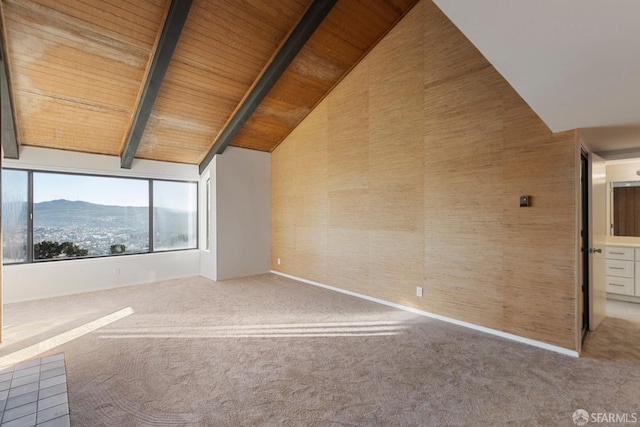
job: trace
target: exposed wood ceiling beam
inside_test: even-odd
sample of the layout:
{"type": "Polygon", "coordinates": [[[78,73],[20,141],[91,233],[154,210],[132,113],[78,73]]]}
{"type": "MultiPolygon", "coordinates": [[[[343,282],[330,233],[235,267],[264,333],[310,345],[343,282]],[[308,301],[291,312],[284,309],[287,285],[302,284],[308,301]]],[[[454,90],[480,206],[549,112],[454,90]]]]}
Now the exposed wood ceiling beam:
{"type": "Polygon", "coordinates": [[[201,174],[216,154],[221,154],[229,145],[271,89],[279,79],[304,45],[335,5],[338,0],[314,0],[296,26],[281,46],[270,62],[245,96],[217,137],[213,145],[199,165],[201,174]]]}
{"type": "Polygon", "coordinates": [[[193,0],[172,0],[155,52],[151,66],[147,75],[142,93],[139,99],[133,120],[129,130],[121,157],[121,168],[130,169],[158,94],[176,46],[185,23],[193,0]]]}
{"type": "MultiPolygon", "coordinates": [[[[5,45],[2,39],[6,39],[4,31],[4,16],[2,16],[0,22],[2,22],[0,41],[0,99],[0,116],[1,128],[0,130],[2,146],[5,158],[19,159],[19,139],[16,131],[17,127],[15,122],[15,118],[13,104],[11,94],[9,90],[9,76],[8,78],[9,69],[5,54],[5,45]]],[[[2,11],[0,8],[0,15],[2,11]]]]}

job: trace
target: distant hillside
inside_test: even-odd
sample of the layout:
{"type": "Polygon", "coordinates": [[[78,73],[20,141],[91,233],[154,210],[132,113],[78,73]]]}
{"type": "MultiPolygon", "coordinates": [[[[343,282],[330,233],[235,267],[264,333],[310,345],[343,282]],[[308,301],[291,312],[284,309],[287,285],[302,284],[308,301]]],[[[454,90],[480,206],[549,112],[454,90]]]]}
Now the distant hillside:
{"type": "MultiPolygon", "coordinates": [[[[148,226],[148,208],[144,207],[117,206],[96,204],[82,201],[71,201],[62,199],[50,201],[34,203],[34,227],[58,227],[70,225],[77,227],[122,228],[127,228],[143,226],[148,226]]],[[[156,208],[155,213],[157,224],[168,232],[172,232],[174,228],[184,230],[190,218],[195,218],[195,214],[184,211],[179,211],[161,208],[156,208]]]]}
{"type": "Polygon", "coordinates": [[[148,224],[148,209],[144,207],[135,207],[113,206],[89,203],[82,201],[72,201],[62,199],[37,203],[34,204],[34,226],[55,227],[72,224],[76,226],[109,227],[115,227],[136,224],[148,224]]]}
{"type": "MultiPolygon", "coordinates": [[[[89,249],[89,256],[109,254],[111,244],[125,244],[128,251],[143,252],[149,248],[149,213],[147,207],[132,207],[95,204],[81,201],[71,201],[62,199],[37,203],[33,205],[34,217],[33,243],[49,240],[61,242],[70,241],[77,244],[83,249],[89,249]]],[[[154,211],[154,231],[153,242],[156,250],[196,247],[197,217],[195,212],[182,211],[159,208],[154,211]]],[[[20,243],[15,250],[19,252],[14,258],[22,259],[24,250],[19,235],[27,230],[20,229],[20,218],[27,218],[27,204],[23,202],[3,203],[4,216],[18,222],[14,227],[20,243]]],[[[5,244],[5,259],[9,259],[10,247],[5,244]]]]}

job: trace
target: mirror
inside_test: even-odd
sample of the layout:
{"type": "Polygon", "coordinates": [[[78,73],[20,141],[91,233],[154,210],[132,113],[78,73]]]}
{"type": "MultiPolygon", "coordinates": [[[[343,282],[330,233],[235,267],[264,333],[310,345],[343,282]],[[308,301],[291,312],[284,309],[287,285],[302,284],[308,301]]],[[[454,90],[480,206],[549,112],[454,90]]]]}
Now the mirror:
{"type": "Polygon", "coordinates": [[[640,181],[627,181],[623,182],[612,182],[612,202],[613,206],[612,213],[612,235],[617,236],[640,237],[640,181]]]}

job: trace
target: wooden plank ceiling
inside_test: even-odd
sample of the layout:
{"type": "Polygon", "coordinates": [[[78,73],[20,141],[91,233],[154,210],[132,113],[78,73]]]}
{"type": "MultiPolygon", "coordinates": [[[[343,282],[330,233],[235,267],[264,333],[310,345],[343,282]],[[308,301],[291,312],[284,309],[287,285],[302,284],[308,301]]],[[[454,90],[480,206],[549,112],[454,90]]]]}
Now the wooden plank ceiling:
{"type": "MultiPolygon", "coordinates": [[[[8,78],[18,137],[21,145],[121,156],[169,9],[169,0],[1,0],[3,48],[5,52],[8,78]]],[[[201,163],[236,110],[284,41],[310,6],[310,0],[193,0],[189,14],[166,72],[134,158],[193,164],[201,163]]],[[[339,0],[234,139],[230,145],[271,152],[337,83],[399,20],[418,0],[339,0]]]]}

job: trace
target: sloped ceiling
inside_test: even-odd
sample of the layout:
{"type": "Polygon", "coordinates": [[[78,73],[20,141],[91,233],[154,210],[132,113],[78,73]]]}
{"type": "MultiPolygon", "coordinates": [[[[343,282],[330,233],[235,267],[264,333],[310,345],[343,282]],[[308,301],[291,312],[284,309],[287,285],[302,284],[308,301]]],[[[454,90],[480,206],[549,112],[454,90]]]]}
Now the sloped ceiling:
{"type": "Polygon", "coordinates": [[[553,132],[582,128],[597,128],[585,134],[596,143],[599,150],[627,149],[631,146],[640,147],[640,60],[638,45],[640,38],[640,2],[633,0],[606,1],[598,0],[547,0],[525,1],[501,0],[433,0],[436,4],[483,54],[516,90],[553,132]]]}
{"type": "MultiPolygon", "coordinates": [[[[18,140],[21,145],[122,156],[156,54],[172,0],[1,0],[3,48],[18,140]]],[[[193,0],[179,38],[169,62],[135,153],[135,158],[194,164],[201,164],[225,127],[313,2],[308,0],[193,0]]],[[[395,25],[418,0],[338,0],[331,10],[233,140],[230,145],[270,152],[369,50],[395,25]]]]}

